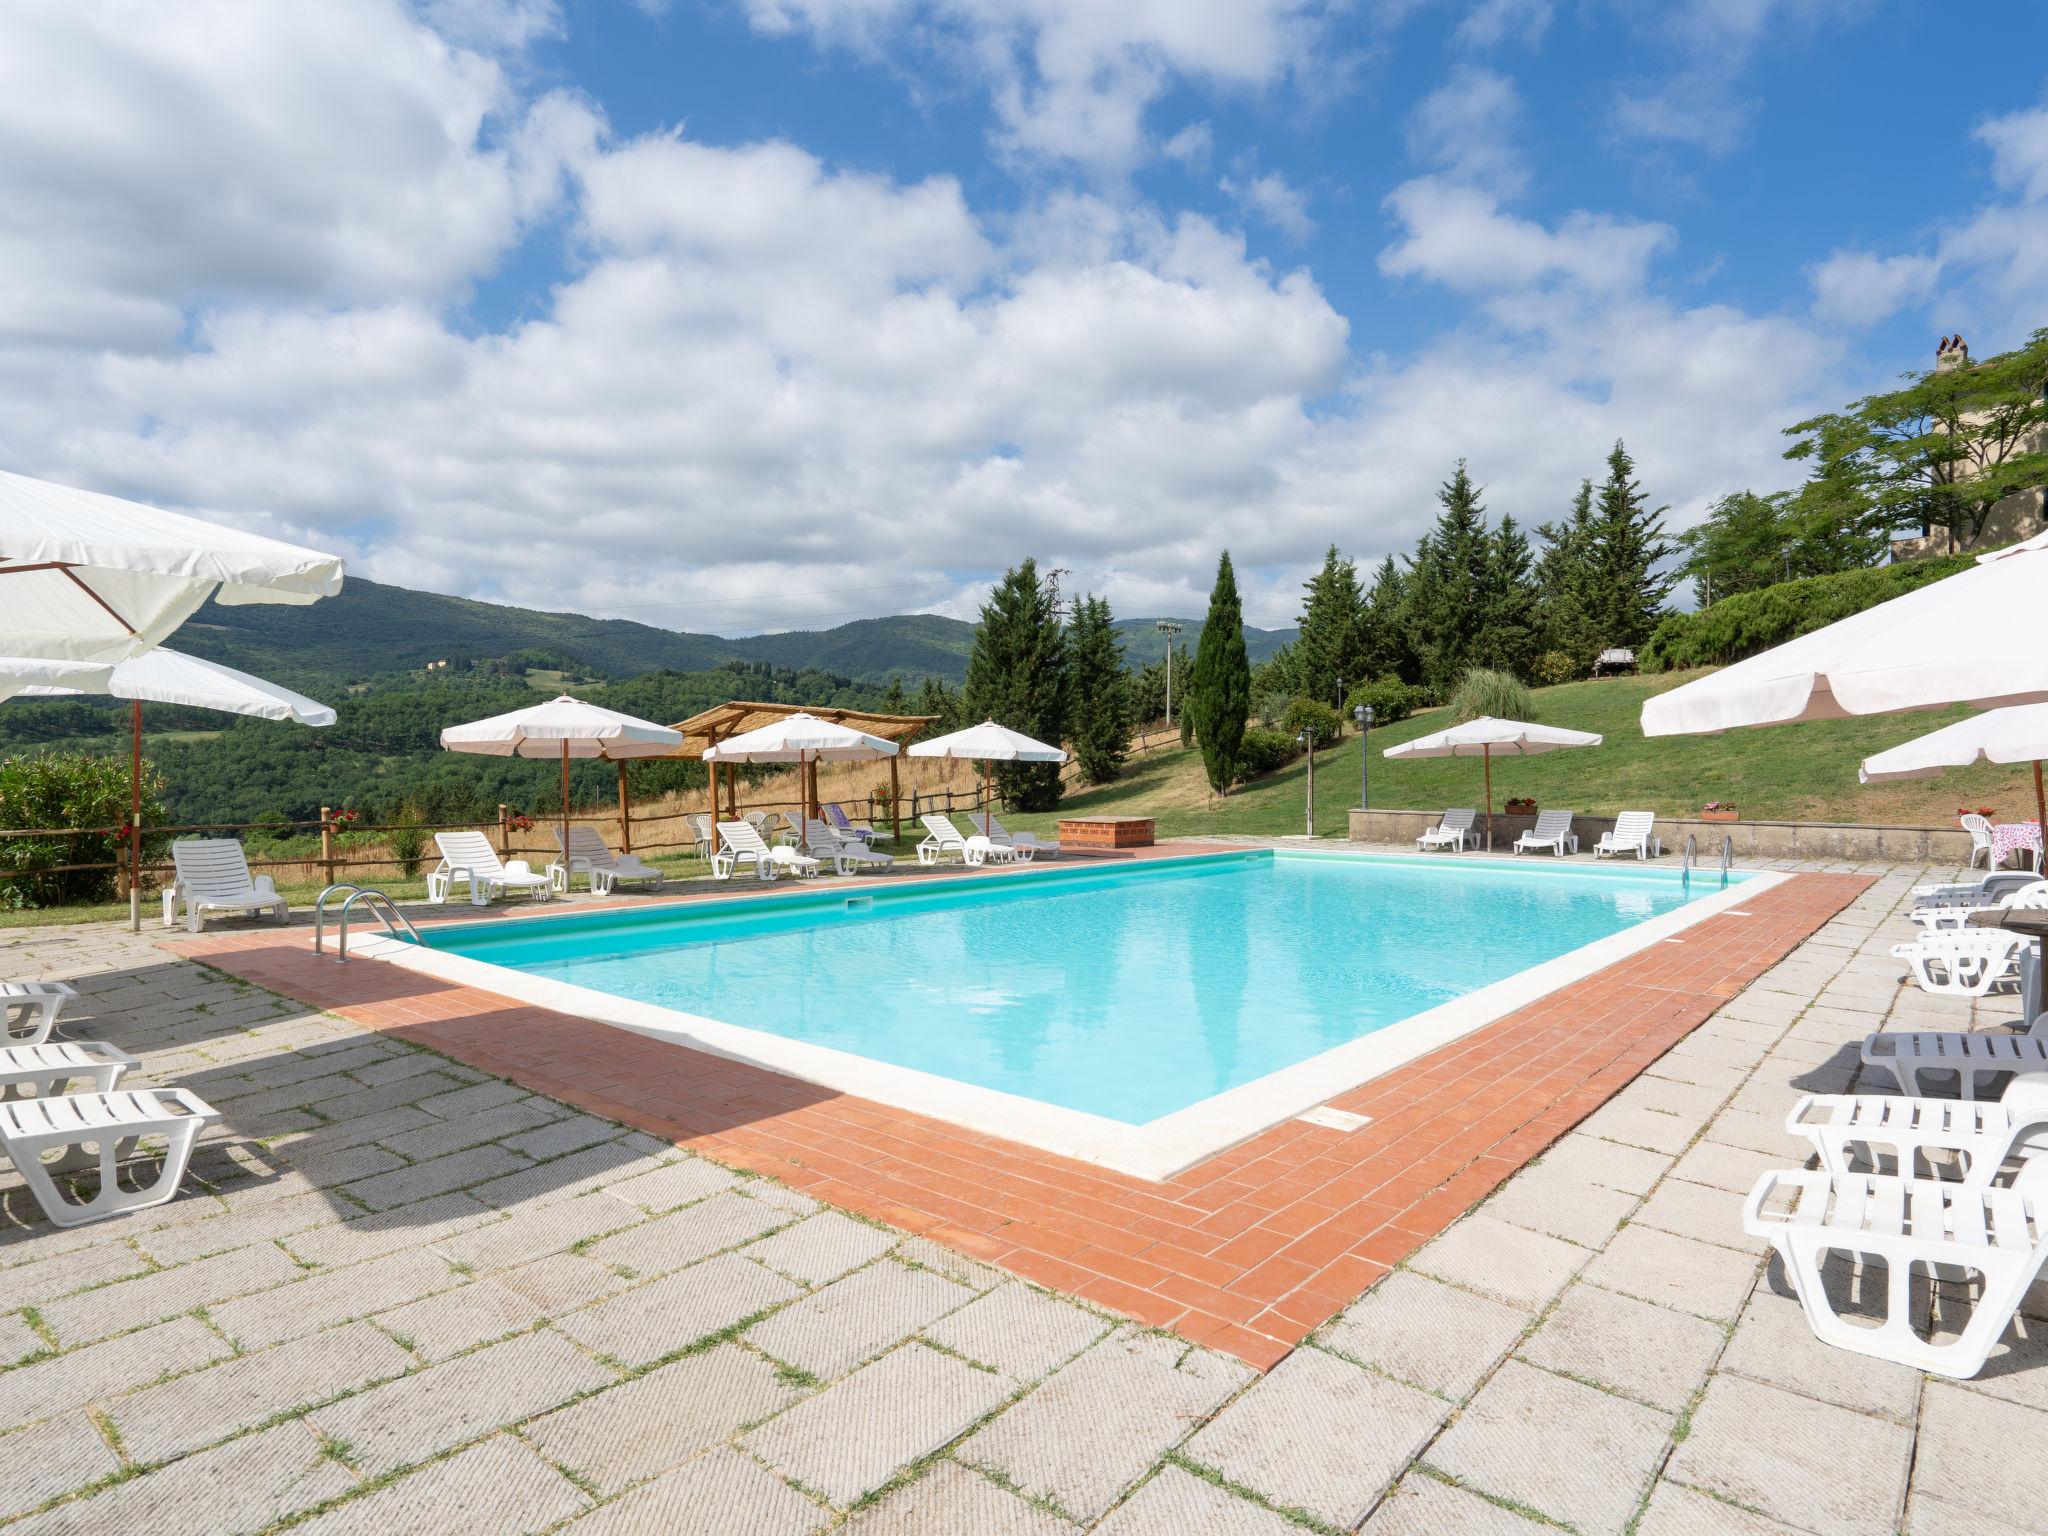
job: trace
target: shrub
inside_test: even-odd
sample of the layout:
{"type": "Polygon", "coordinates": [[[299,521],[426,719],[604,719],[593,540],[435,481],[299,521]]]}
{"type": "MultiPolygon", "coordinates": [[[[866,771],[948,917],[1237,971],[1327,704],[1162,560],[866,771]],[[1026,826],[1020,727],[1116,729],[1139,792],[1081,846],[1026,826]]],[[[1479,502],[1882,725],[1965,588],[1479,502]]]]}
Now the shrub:
{"type": "Polygon", "coordinates": [[[1459,680],[1449,702],[1453,717],[1459,723],[1487,716],[1511,720],[1531,720],[1534,714],[1533,694],[1528,686],[1510,674],[1485,668],[1471,668],[1459,680]]]}
{"type": "Polygon", "coordinates": [[[385,835],[389,853],[398,863],[402,876],[408,879],[417,877],[430,836],[416,808],[409,805],[402,809],[385,835]]]}
{"type": "Polygon", "coordinates": [[[1278,729],[1292,699],[1286,692],[1267,692],[1260,697],[1256,713],[1259,724],[1270,729],[1278,729]]]}
{"type": "Polygon", "coordinates": [[[1302,753],[1291,732],[1250,725],[1246,730],[1241,750],[1240,783],[1278,770],[1302,753]]]}
{"type": "Polygon", "coordinates": [[[1375,725],[1390,725],[1402,721],[1429,702],[1426,690],[1391,677],[1365,683],[1352,690],[1346,704],[1346,717],[1350,719],[1352,710],[1359,706],[1369,705],[1373,708],[1375,725]]]}
{"type": "MultiPolygon", "coordinates": [[[[60,870],[51,867],[116,860],[125,840],[112,830],[128,824],[131,791],[128,760],[79,752],[50,752],[0,760],[0,826],[21,829],[80,829],[71,835],[0,839],[0,908],[46,907],[110,900],[117,889],[114,869],[60,870]]],[[[164,785],[152,766],[145,761],[142,784],[143,851],[146,861],[161,853],[169,834],[148,831],[167,820],[160,798],[164,785]]]]}
{"type": "Polygon", "coordinates": [[[1961,554],[1793,580],[1728,597],[1696,612],[1667,614],[1637,655],[1640,670],[1650,672],[1732,663],[1967,568],[1975,556],[1961,554]]]}
{"type": "Polygon", "coordinates": [[[1305,730],[1311,731],[1317,747],[1326,747],[1333,744],[1342,736],[1343,718],[1334,707],[1308,697],[1297,697],[1289,702],[1280,722],[1280,729],[1292,738],[1298,736],[1305,730]]]}
{"type": "Polygon", "coordinates": [[[1533,663],[1532,672],[1537,685],[1553,686],[1577,680],[1586,674],[1586,668],[1571,654],[1557,649],[1542,653],[1533,663]]]}

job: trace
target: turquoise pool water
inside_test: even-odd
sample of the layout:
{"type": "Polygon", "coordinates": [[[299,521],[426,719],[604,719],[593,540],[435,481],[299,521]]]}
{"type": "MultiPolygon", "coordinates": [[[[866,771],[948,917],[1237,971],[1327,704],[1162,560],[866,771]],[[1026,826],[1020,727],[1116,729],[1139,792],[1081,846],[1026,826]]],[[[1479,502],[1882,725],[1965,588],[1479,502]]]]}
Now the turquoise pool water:
{"type": "Polygon", "coordinates": [[[763,901],[473,925],[431,933],[431,947],[604,992],[826,1046],[1133,1124],[1144,1123],[1426,1010],[1718,889],[1718,880],[1684,887],[1674,872],[1259,852],[891,889],[842,881],[763,901]]]}

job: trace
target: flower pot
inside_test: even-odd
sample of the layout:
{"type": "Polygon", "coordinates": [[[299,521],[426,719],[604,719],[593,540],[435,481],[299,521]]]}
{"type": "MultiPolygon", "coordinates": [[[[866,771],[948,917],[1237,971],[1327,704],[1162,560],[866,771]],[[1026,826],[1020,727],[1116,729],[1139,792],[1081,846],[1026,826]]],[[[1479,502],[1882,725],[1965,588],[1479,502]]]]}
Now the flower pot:
{"type": "Polygon", "coordinates": [[[1697,814],[1702,822],[1715,823],[1731,823],[1739,821],[1740,814],[1738,810],[1703,810],[1697,814]]]}

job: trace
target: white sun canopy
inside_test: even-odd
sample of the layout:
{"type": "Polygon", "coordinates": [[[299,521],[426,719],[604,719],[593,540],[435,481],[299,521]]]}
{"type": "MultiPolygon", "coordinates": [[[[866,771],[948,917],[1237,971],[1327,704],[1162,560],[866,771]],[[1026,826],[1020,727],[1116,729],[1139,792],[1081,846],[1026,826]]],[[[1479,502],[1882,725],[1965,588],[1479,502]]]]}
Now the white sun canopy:
{"type": "Polygon", "coordinates": [[[340,591],[344,566],[339,558],[150,506],[0,471],[0,656],[116,662],[141,654],[164,640],[211,596],[224,604],[277,603],[307,604],[340,591]]]}
{"type": "Polygon", "coordinates": [[[1600,734],[1484,716],[1384,750],[1387,758],[1408,758],[1490,756],[1496,752],[1511,755],[1533,755],[1559,749],[1600,746],[1604,740],[1600,734]]]}
{"type": "Polygon", "coordinates": [[[868,760],[896,755],[899,747],[893,742],[805,713],[796,713],[720,742],[703,751],[706,763],[758,763],[868,760]]]}
{"type": "Polygon", "coordinates": [[[1730,728],[1891,712],[1965,703],[1985,708],[2048,701],[2048,532],[2009,548],[1987,553],[1969,568],[1646,701],[1641,720],[1645,736],[1714,732],[1730,728]]]}
{"type": "Polygon", "coordinates": [[[2048,761],[2048,703],[2002,708],[1971,717],[1863,760],[1860,772],[1861,782],[1874,783],[1933,777],[1948,768],[1969,766],[1977,763],[2014,764],[2048,761]]]}
{"type": "Polygon", "coordinates": [[[28,685],[19,690],[23,697],[92,694],[130,700],[183,705],[273,720],[288,720],[315,727],[331,725],[337,716],[332,708],[296,692],[232,668],[160,646],[142,656],[114,664],[75,668],[73,684],[28,685]]]}
{"type": "Polygon", "coordinates": [[[537,705],[442,730],[440,742],[444,749],[485,755],[551,759],[631,758],[667,754],[682,744],[682,735],[668,727],[596,706],[565,695],[537,705]]]}
{"type": "Polygon", "coordinates": [[[104,678],[110,668],[109,664],[30,657],[0,657],[0,701],[24,692],[34,691],[57,692],[88,692],[94,682],[104,678]]]}
{"type": "Polygon", "coordinates": [[[907,749],[910,756],[939,757],[979,761],[1066,762],[1068,754],[1060,748],[1038,741],[990,721],[940,737],[914,744],[907,749]]]}

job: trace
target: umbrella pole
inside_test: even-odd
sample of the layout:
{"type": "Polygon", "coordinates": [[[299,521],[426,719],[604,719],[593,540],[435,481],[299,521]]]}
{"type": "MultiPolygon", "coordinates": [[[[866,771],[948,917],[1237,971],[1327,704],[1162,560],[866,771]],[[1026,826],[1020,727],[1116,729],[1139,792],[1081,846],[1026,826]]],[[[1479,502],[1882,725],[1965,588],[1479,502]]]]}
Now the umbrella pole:
{"type": "Polygon", "coordinates": [[[2037,826],[2041,829],[2042,845],[2037,851],[2036,874],[2043,873],[2048,867],[2048,794],[2044,794],[2043,765],[2039,759],[2033,764],[2037,807],[2037,826]]]}
{"type": "Polygon", "coordinates": [[[561,852],[564,874],[564,894],[568,891],[569,804],[569,776],[570,748],[568,740],[562,742],[561,767],[561,852]]]}
{"type": "Polygon", "coordinates": [[[632,851],[630,824],[630,806],[626,762],[622,758],[617,765],[617,778],[622,840],[622,852],[628,853],[632,851]]]}
{"type": "Polygon", "coordinates": [[[1490,854],[1493,850],[1493,837],[1490,770],[1490,745],[1484,745],[1483,752],[1486,809],[1487,841],[1487,850],[1490,854]]]}
{"type": "MultiPolygon", "coordinates": [[[[141,700],[132,697],[129,701],[129,823],[129,933],[138,935],[141,930],[141,700]]],[[[2034,764],[2034,784],[2040,787],[2040,764],[2034,764]]]]}

